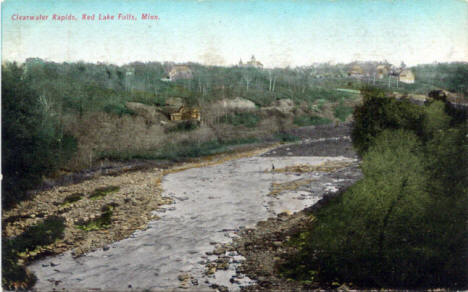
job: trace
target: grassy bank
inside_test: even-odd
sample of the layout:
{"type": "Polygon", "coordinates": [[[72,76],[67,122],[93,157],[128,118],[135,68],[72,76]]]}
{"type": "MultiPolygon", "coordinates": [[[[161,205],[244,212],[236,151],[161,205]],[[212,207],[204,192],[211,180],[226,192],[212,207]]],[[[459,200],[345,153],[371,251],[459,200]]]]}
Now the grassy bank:
{"type": "MultiPolygon", "coordinates": [[[[159,149],[145,151],[107,152],[100,153],[100,159],[118,160],[121,161],[136,159],[161,160],[180,161],[188,159],[223,153],[233,152],[233,147],[241,145],[263,143],[267,141],[264,139],[253,137],[250,138],[236,139],[224,141],[218,140],[214,140],[203,142],[184,141],[180,143],[168,143],[159,149]]],[[[299,139],[293,135],[283,132],[272,135],[268,140],[270,142],[292,142],[299,139]]]]}

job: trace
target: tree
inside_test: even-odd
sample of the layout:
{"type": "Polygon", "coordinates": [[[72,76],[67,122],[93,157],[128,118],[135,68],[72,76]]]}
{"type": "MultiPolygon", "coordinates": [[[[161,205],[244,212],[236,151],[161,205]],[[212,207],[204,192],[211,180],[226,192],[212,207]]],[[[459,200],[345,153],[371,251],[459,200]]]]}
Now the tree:
{"type": "Polygon", "coordinates": [[[77,146],[72,137],[63,135],[58,129],[58,124],[50,114],[49,107],[44,97],[40,97],[29,85],[29,80],[25,78],[23,67],[19,66],[15,63],[8,63],[2,67],[2,170],[4,177],[2,188],[2,201],[4,209],[10,207],[19,201],[26,198],[26,191],[40,182],[43,175],[50,173],[57,168],[61,161],[61,150],[66,143],[68,150],[77,146]]]}

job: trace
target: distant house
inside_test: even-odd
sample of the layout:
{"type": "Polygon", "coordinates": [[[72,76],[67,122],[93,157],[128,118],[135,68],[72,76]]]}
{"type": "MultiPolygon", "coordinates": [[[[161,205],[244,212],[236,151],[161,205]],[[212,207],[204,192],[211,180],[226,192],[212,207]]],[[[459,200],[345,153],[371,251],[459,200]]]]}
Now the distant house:
{"type": "Polygon", "coordinates": [[[409,84],[413,84],[415,81],[415,77],[411,70],[405,69],[399,73],[399,81],[405,83],[409,84]]]}
{"type": "Polygon", "coordinates": [[[242,62],[242,58],[239,62],[238,66],[241,67],[251,67],[261,69],[263,69],[263,64],[261,62],[257,61],[254,55],[252,55],[251,60],[245,63],[242,62]]]}
{"type": "Polygon", "coordinates": [[[192,79],[193,77],[191,69],[187,66],[180,65],[178,66],[174,66],[169,73],[169,78],[164,80],[165,81],[172,81],[184,79],[192,79]]]}
{"type": "Polygon", "coordinates": [[[390,71],[389,67],[390,66],[381,64],[376,67],[376,77],[379,79],[383,79],[383,78],[388,76],[390,71]]]}
{"type": "Polygon", "coordinates": [[[194,120],[199,121],[201,120],[201,115],[199,109],[195,108],[188,108],[184,106],[180,106],[180,107],[173,108],[175,107],[165,109],[167,113],[168,114],[171,121],[194,120]]]}
{"type": "Polygon", "coordinates": [[[356,78],[360,78],[364,76],[364,72],[362,68],[358,65],[356,64],[355,66],[354,64],[348,72],[348,76],[356,78]]]}

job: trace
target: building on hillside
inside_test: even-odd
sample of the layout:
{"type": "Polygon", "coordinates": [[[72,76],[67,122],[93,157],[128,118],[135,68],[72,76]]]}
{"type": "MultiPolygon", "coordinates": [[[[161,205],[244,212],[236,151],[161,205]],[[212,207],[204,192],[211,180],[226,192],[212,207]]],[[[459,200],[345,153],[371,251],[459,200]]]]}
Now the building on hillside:
{"type": "Polygon", "coordinates": [[[179,65],[172,67],[172,68],[169,73],[169,78],[164,80],[165,81],[172,81],[184,79],[192,79],[193,77],[193,75],[191,69],[187,66],[179,65]]]}
{"type": "Polygon", "coordinates": [[[411,70],[405,69],[399,73],[399,81],[405,83],[409,84],[413,84],[415,81],[415,76],[411,70]]]}
{"type": "Polygon", "coordinates": [[[378,79],[382,79],[388,76],[390,71],[390,69],[388,65],[381,64],[376,67],[376,76],[378,79]]]}
{"type": "Polygon", "coordinates": [[[179,106],[181,107],[177,107],[167,108],[166,111],[171,121],[177,121],[192,120],[201,121],[201,115],[199,109],[195,108],[190,108],[183,106],[179,106]]]}
{"type": "Polygon", "coordinates": [[[254,55],[252,55],[251,60],[245,63],[242,62],[242,58],[239,62],[238,66],[241,67],[251,67],[261,69],[263,69],[263,64],[261,62],[257,61],[254,55]]]}
{"type": "Polygon", "coordinates": [[[364,76],[364,72],[360,65],[355,64],[357,65],[353,65],[349,71],[348,70],[348,75],[349,77],[358,78],[362,78],[364,76]]]}

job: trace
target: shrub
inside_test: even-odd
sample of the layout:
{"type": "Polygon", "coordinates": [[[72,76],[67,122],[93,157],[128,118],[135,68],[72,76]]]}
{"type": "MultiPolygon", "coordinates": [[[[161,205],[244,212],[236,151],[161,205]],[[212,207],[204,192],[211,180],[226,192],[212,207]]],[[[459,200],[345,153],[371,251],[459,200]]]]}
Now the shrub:
{"type": "Polygon", "coordinates": [[[334,113],[335,117],[344,122],[347,118],[348,116],[352,114],[353,110],[353,108],[349,106],[347,106],[341,101],[335,108],[335,109],[334,113]]]}
{"type": "Polygon", "coordinates": [[[20,235],[14,238],[2,238],[2,286],[5,288],[10,290],[20,288],[30,288],[35,282],[35,277],[26,270],[24,265],[19,264],[19,254],[35,250],[38,247],[47,245],[52,243],[64,236],[65,220],[61,217],[51,216],[40,223],[36,225],[32,226],[27,229],[20,235]]]}
{"type": "Polygon", "coordinates": [[[89,198],[93,200],[99,199],[111,193],[117,192],[120,188],[119,186],[106,186],[108,187],[104,187],[96,188],[89,196],[89,198]]]}
{"type": "Polygon", "coordinates": [[[249,112],[235,112],[237,113],[233,113],[223,116],[220,121],[224,123],[226,123],[231,124],[235,126],[244,126],[249,128],[253,128],[254,127],[259,123],[260,119],[260,118],[257,114],[249,112]]]}
{"type": "Polygon", "coordinates": [[[81,221],[76,223],[77,228],[78,228],[85,231],[92,231],[104,229],[109,228],[112,222],[113,208],[112,206],[108,206],[106,205],[104,209],[103,207],[102,213],[99,217],[86,221],[81,221]]]}
{"type": "Polygon", "coordinates": [[[293,121],[295,125],[301,126],[320,125],[328,124],[332,122],[332,121],[326,118],[321,117],[317,116],[308,116],[302,115],[304,116],[295,116],[293,121]]]}
{"type": "Polygon", "coordinates": [[[76,202],[80,200],[84,197],[84,194],[80,193],[73,193],[65,198],[62,204],[63,205],[67,205],[76,202]]]}
{"type": "Polygon", "coordinates": [[[353,117],[354,119],[354,126],[351,134],[354,146],[359,154],[363,155],[372,144],[376,136],[385,129],[406,129],[415,132],[419,137],[422,132],[422,125],[424,117],[424,108],[414,104],[407,100],[398,100],[386,97],[384,92],[378,89],[372,88],[363,88],[363,104],[355,108],[353,117]]]}
{"type": "Polygon", "coordinates": [[[179,132],[190,131],[196,129],[200,126],[200,123],[198,121],[194,121],[188,120],[190,121],[183,121],[179,122],[174,126],[168,129],[168,132],[179,132]]]}
{"type": "Polygon", "coordinates": [[[103,111],[107,113],[116,115],[121,116],[126,115],[124,114],[131,115],[135,115],[135,113],[133,110],[129,109],[124,105],[126,104],[109,104],[104,106],[103,111]]]}

